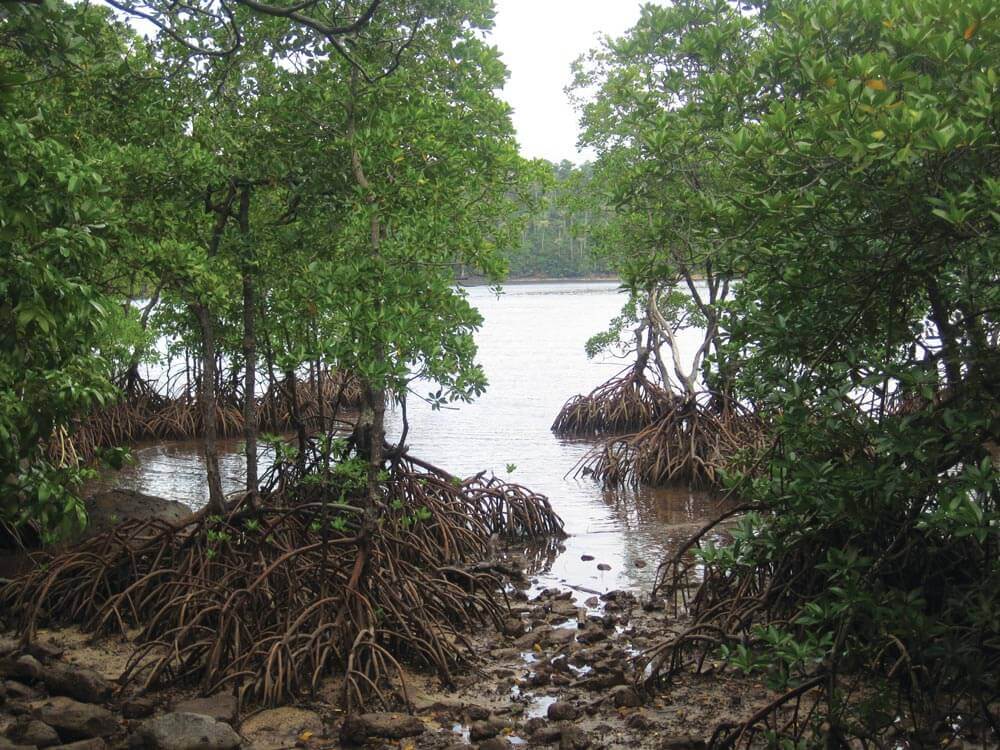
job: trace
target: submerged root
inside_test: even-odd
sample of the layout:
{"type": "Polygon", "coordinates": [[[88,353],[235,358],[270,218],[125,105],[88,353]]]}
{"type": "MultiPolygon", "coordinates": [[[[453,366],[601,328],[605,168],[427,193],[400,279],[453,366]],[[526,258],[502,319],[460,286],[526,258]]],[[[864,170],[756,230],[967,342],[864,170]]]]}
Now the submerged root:
{"type": "Polygon", "coordinates": [[[574,396],[562,407],[550,429],[558,434],[585,436],[628,433],[637,431],[651,424],[665,408],[669,408],[674,398],[666,389],[646,377],[644,372],[636,367],[631,367],[587,394],[574,396]]]}
{"type": "Polygon", "coordinates": [[[759,419],[734,401],[706,393],[697,398],[686,400],[677,397],[662,410],[656,420],[636,433],[608,440],[584,456],[573,471],[576,476],[591,476],[606,485],[661,485],[676,481],[710,485],[720,483],[724,472],[743,462],[763,447],[763,430],[759,419]]]}
{"type": "Polygon", "coordinates": [[[462,482],[428,464],[403,456],[388,475],[378,507],[367,509],[337,488],[335,471],[323,475],[315,465],[308,470],[309,478],[252,502],[246,498],[224,518],[200,514],[178,527],[161,522],[127,522],[64,553],[36,555],[36,568],[0,590],[0,601],[29,641],[38,625],[74,623],[95,634],[141,629],[138,645],[123,678],[147,689],[169,682],[199,684],[205,694],[234,688],[242,704],[277,704],[314,689],[330,674],[342,674],[345,706],[352,709],[375,703],[389,704],[392,690],[401,677],[400,661],[432,669],[448,684],[453,667],[474,658],[466,634],[485,625],[499,626],[508,609],[499,577],[485,561],[495,554],[497,540],[562,535],[562,524],[542,495],[481,475],[462,482]]]}
{"type": "MultiPolygon", "coordinates": [[[[193,440],[204,435],[204,422],[197,396],[192,392],[169,397],[158,394],[151,383],[134,377],[123,386],[122,399],[75,420],[69,428],[59,427],[47,443],[48,456],[56,465],[71,466],[92,461],[104,449],[133,444],[143,440],[193,440]]],[[[318,379],[312,378],[297,382],[295,392],[302,421],[310,433],[327,429],[339,410],[356,408],[361,397],[360,384],[356,378],[335,373],[325,373],[318,379]]],[[[258,428],[263,431],[288,432],[296,428],[288,388],[278,383],[257,400],[258,428]]],[[[220,393],[217,398],[216,415],[216,434],[220,437],[234,437],[244,434],[244,418],[241,395],[232,393],[220,393]]]]}

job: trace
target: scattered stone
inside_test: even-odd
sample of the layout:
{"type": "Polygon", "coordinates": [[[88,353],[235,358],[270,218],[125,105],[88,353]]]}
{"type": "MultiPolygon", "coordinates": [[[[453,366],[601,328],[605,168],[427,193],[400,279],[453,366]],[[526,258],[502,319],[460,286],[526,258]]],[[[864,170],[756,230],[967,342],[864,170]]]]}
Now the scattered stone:
{"type": "Polygon", "coordinates": [[[665,737],[659,746],[659,750],[705,750],[707,744],[703,739],[690,736],[665,737]]]}
{"type": "Polygon", "coordinates": [[[628,685],[619,685],[612,688],[609,694],[615,708],[634,708],[643,705],[640,697],[634,689],[628,685]]]}
{"type": "Polygon", "coordinates": [[[173,712],[151,719],[143,723],[137,732],[129,737],[129,747],[135,750],[234,750],[239,747],[242,741],[239,735],[227,724],[200,714],[173,712]]]}
{"type": "Polygon", "coordinates": [[[587,554],[582,554],[580,560],[586,562],[592,561],[595,559],[594,556],[587,554]]]}
{"type": "Polygon", "coordinates": [[[637,712],[628,716],[626,720],[626,725],[630,728],[638,730],[647,731],[657,729],[659,725],[643,712],[637,712]]]}
{"type": "Polygon", "coordinates": [[[30,701],[42,697],[43,693],[18,681],[8,680],[3,683],[8,699],[13,700],[30,701]]]}
{"type": "Polygon", "coordinates": [[[605,563],[601,563],[597,565],[597,569],[601,571],[609,571],[612,569],[610,565],[605,563]]]}
{"type": "Polygon", "coordinates": [[[580,713],[577,707],[570,703],[562,701],[556,701],[548,706],[547,711],[547,715],[550,720],[557,721],[572,721],[578,718],[580,713]]]}
{"type": "Polygon", "coordinates": [[[589,747],[591,743],[589,738],[583,730],[578,727],[570,725],[564,728],[561,734],[559,744],[560,750],[585,750],[589,747]]]}
{"type": "Polygon", "coordinates": [[[551,632],[552,628],[547,626],[541,626],[529,631],[520,637],[515,642],[515,646],[524,649],[530,649],[536,644],[541,643],[543,638],[547,633],[551,632]]]}
{"type": "Polygon", "coordinates": [[[41,663],[34,657],[28,654],[17,657],[8,657],[0,658],[0,677],[4,677],[31,681],[35,681],[39,680],[43,669],[41,663]]]}
{"type": "Polygon", "coordinates": [[[82,703],[67,697],[57,696],[45,700],[32,702],[31,706],[36,718],[55,728],[64,741],[113,736],[120,730],[117,718],[109,711],[98,705],[82,703]]]}
{"type": "Polygon", "coordinates": [[[116,489],[99,493],[85,499],[88,521],[88,525],[82,536],[88,537],[112,528],[126,520],[160,520],[175,524],[193,515],[191,508],[180,502],[123,489],[116,489]]]}
{"type": "Polygon", "coordinates": [[[480,742],[478,746],[479,750],[509,750],[510,744],[506,739],[498,737],[493,737],[480,742]]]}
{"type": "Polygon", "coordinates": [[[510,637],[517,637],[522,635],[525,633],[526,627],[524,622],[518,618],[509,618],[504,621],[502,628],[503,634],[510,637]]]}
{"type": "Polygon", "coordinates": [[[92,738],[49,748],[48,750],[107,750],[107,744],[103,739],[97,738],[92,738]]]}
{"type": "Polygon", "coordinates": [[[490,711],[484,707],[473,704],[469,704],[465,710],[466,714],[471,721],[481,721],[489,719],[490,715],[490,711]]]}
{"type": "Polygon", "coordinates": [[[551,744],[559,741],[563,731],[563,727],[557,724],[547,724],[538,727],[535,731],[531,733],[530,739],[533,744],[551,744]]]}
{"type": "Polygon", "coordinates": [[[554,628],[543,634],[542,643],[551,646],[562,646],[573,642],[575,638],[576,633],[574,629],[566,628],[554,628]]]}
{"type": "Polygon", "coordinates": [[[282,707],[263,711],[249,718],[240,725],[241,732],[255,750],[276,750],[280,748],[288,748],[294,745],[302,733],[308,731],[318,736],[324,733],[323,719],[316,712],[294,707],[282,707]]]}
{"type": "Polygon", "coordinates": [[[0,750],[37,750],[36,746],[26,745],[17,745],[7,738],[0,736],[0,750]]]}
{"type": "Polygon", "coordinates": [[[64,650],[62,647],[51,643],[33,640],[27,645],[26,649],[29,654],[42,661],[58,659],[62,657],[64,650]]]}
{"type": "Polygon", "coordinates": [[[340,736],[342,741],[349,744],[363,744],[370,737],[397,740],[412,736],[416,736],[424,732],[425,728],[422,721],[416,717],[397,713],[381,712],[349,715],[343,723],[340,736]]]}
{"type": "Polygon", "coordinates": [[[156,707],[156,703],[150,699],[142,697],[136,697],[126,700],[122,705],[122,715],[127,719],[133,720],[146,718],[152,715],[156,707]]]}
{"type": "Polygon", "coordinates": [[[18,717],[5,733],[8,739],[19,745],[31,745],[42,748],[63,744],[56,730],[50,726],[27,715],[18,717]]]}
{"type": "Polygon", "coordinates": [[[596,596],[592,596],[586,599],[584,603],[587,607],[591,608],[595,608],[600,604],[600,599],[596,596]]]}
{"type": "Polygon", "coordinates": [[[19,650],[20,645],[18,640],[5,637],[0,637],[0,657],[5,657],[14,653],[19,650]]]}
{"type": "Polygon", "coordinates": [[[56,663],[43,668],[41,672],[41,680],[51,694],[68,696],[82,702],[89,703],[100,703],[109,699],[113,691],[113,685],[95,671],[81,666],[60,663],[56,663]]]}
{"type": "Polygon", "coordinates": [[[550,612],[556,615],[567,617],[575,617],[577,614],[577,607],[572,601],[563,599],[558,599],[552,601],[547,607],[550,612]]]}
{"type": "Polygon", "coordinates": [[[499,733],[499,729],[487,721],[474,721],[469,728],[469,737],[473,742],[477,742],[495,737],[499,733]]]}
{"type": "Polygon", "coordinates": [[[211,696],[194,698],[178,702],[172,707],[172,711],[180,713],[192,713],[210,717],[218,721],[231,722],[236,717],[238,706],[237,699],[230,693],[217,693],[211,696]]]}
{"type": "Polygon", "coordinates": [[[580,630],[577,636],[577,640],[584,644],[593,644],[607,639],[607,634],[602,626],[592,623],[588,623],[586,627],[580,630]]]}
{"type": "Polygon", "coordinates": [[[636,568],[643,568],[647,566],[647,562],[645,560],[641,559],[636,559],[633,563],[636,568]]]}

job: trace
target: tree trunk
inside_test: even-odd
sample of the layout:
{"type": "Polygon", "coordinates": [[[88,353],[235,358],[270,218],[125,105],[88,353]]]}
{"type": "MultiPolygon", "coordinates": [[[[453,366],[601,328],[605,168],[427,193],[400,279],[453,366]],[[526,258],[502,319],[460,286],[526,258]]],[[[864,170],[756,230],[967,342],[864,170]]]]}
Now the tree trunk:
{"type": "Polygon", "coordinates": [[[216,416],[216,357],[214,335],[214,325],[208,310],[204,305],[197,303],[191,306],[200,326],[202,341],[202,366],[199,381],[199,397],[203,427],[203,450],[206,463],[206,471],[209,490],[208,513],[220,515],[224,512],[225,506],[218,460],[216,416]]]}
{"type": "Polygon", "coordinates": [[[249,271],[243,270],[243,324],[244,328],[243,349],[245,367],[244,380],[244,401],[243,405],[245,453],[246,459],[246,491],[254,495],[258,489],[256,392],[256,343],[254,310],[255,306],[255,291],[253,279],[249,271]]]}

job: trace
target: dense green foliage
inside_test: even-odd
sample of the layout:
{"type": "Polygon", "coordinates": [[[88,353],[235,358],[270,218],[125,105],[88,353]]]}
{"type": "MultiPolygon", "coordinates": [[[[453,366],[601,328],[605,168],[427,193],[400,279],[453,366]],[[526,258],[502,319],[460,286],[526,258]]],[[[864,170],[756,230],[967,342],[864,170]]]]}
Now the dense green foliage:
{"type": "Polygon", "coordinates": [[[550,179],[536,184],[534,192],[536,197],[544,202],[543,210],[529,218],[522,234],[520,245],[513,248],[509,254],[510,276],[516,277],[571,278],[608,274],[608,263],[595,253],[595,236],[607,215],[606,198],[594,180],[591,164],[575,167],[566,160],[557,164],[545,163],[550,179]]]}
{"type": "MultiPolygon", "coordinates": [[[[506,75],[495,51],[482,41],[493,15],[490,2],[426,2],[418,14],[408,3],[337,4],[345,24],[318,31],[313,20],[240,7],[230,20],[240,43],[228,50],[212,13],[156,7],[162,33],[148,43],[100,7],[12,4],[0,33],[3,172],[2,275],[3,476],[0,521],[17,526],[31,519],[47,531],[82,515],[74,492],[82,469],[54,444],[71,435],[78,418],[139,387],[137,367],[158,335],[171,337],[171,355],[194,361],[180,387],[201,412],[213,505],[222,504],[214,444],[218,409],[239,409],[243,412],[248,458],[255,455],[257,389],[283,377],[293,382],[300,368],[347,370],[360,379],[371,405],[404,396],[414,376],[438,384],[437,401],[472,398],[486,386],[471,336],[482,321],[454,285],[458,264],[495,281],[506,271],[502,253],[519,237],[534,171],[517,154],[507,106],[494,95],[506,75]],[[351,34],[350,53],[338,40],[351,34]]],[[[367,449],[381,453],[380,423],[367,449]]],[[[382,461],[372,454],[373,478],[382,461]]]]}
{"type": "MultiPolygon", "coordinates": [[[[589,82],[602,82],[600,96],[584,108],[584,124],[605,149],[597,169],[621,185],[619,266],[639,286],[674,283],[684,264],[711,265],[736,282],[736,300],[724,308],[716,362],[726,364],[737,397],[756,408],[767,422],[771,446],[746,477],[733,477],[733,491],[760,510],[744,516],[729,547],[702,549],[708,573],[694,613],[697,626],[723,636],[724,650],[741,670],[766,673],[796,704],[799,685],[820,686],[822,710],[787,729],[786,738],[811,736],[830,747],[854,737],[881,744],[891,730],[920,745],[939,741],[943,721],[966,733],[997,722],[995,701],[1000,675],[1000,642],[995,593],[1000,583],[999,353],[1000,265],[1000,20],[995,3],[942,0],[792,0],[745,4],[692,0],[664,8],[646,7],[635,30],[592,55],[589,82]]],[[[678,636],[665,647],[678,655],[705,647],[696,635],[678,636]]]]}

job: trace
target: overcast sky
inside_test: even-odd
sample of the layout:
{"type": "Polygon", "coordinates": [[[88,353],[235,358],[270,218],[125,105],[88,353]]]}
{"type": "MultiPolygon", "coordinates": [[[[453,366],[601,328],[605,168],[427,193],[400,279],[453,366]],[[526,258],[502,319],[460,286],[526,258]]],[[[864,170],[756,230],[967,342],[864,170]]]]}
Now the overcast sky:
{"type": "Polygon", "coordinates": [[[552,161],[567,159],[579,163],[592,155],[577,153],[577,115],[563,89],[571,82],[570,66],[575,59],[596,45],[600,34],[619,35],[636,23],[641,3],[637,0],[495,0],[497,15],[492,41],[499,49],[511,75],[502,96],[514,107],[513,120],[523,155],[530,158],[543,157],[552,161]]]}

